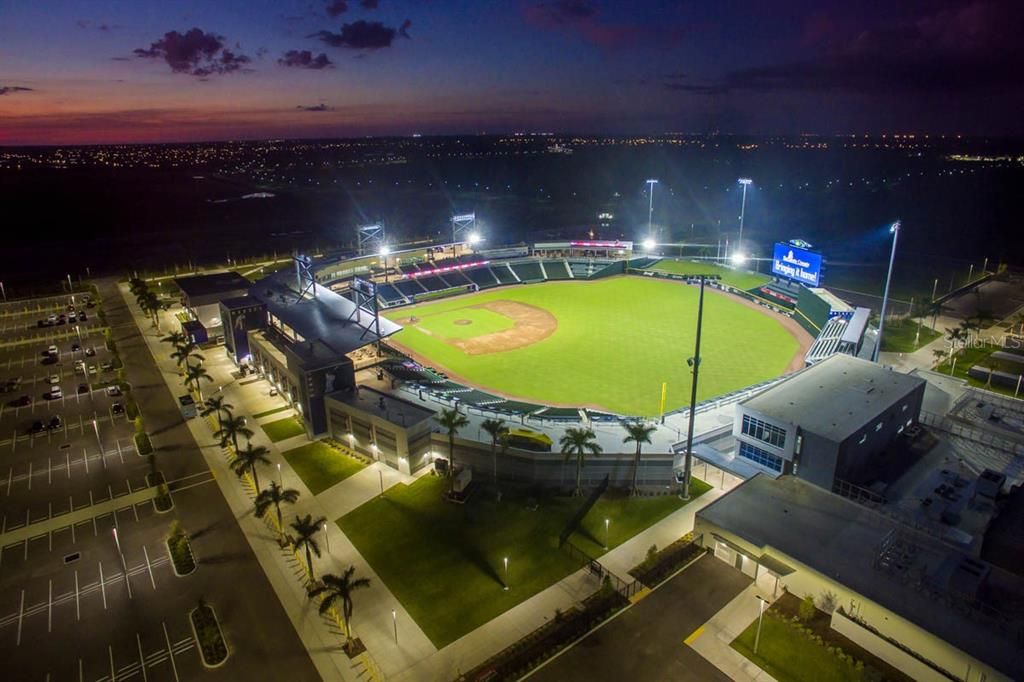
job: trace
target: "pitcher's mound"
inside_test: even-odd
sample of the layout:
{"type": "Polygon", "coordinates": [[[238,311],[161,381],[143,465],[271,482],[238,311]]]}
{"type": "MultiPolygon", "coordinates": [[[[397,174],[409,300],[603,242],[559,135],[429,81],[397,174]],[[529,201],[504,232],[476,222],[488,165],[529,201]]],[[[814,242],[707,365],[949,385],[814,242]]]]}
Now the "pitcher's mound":
{"type": "Polygon", "coordinates": [[[453,322],[454,325],[465,326],[470,325],[472,324],[472,320],[466,319],[458,319],[453,322]]]}

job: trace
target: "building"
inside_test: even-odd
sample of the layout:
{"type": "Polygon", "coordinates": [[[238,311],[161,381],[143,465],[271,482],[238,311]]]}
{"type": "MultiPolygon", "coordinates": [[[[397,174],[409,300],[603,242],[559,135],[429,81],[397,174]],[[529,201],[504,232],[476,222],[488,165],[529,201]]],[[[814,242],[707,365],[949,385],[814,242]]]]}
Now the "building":
{"type": "MultiPolygon", "coordinates": [[[[767,595],[785,590],[801,598],[811,594],[819,606],[828,602],[837,607],[832,615],[832,628],[916,680],[962,680],[973,682],[1020,679],[1024,673],[1024,632],[1020,609],[1002,611],[1003,604],[1019,604],[1024,594],[1019,578],[949,544],[931,529],[905,524],[892,515],[859,504],[793,476],[757,475],[696,513],[694,533],[716,557],[752,576],[767,595]]],[[[985,492],[980,481],[976,493],[985,492]]]]}
{"type": "Polygon", "coordinates": [[[174,281],[181,291],[181,301],[187,319],[182,321],[182,330],[197,343],[204,343],[218,339],[224,332],[224,323],[220,305],[221,301],[247,295],[251,282],[235,271],[175,278],[174,281]]]}
{"type": "Polygon", "coordinates": [[[874,460],[883,456],[894,439],[916,423],[920,413],[926,382],[919,377],[892,371],[874,363],[844,354],[835,354],[812,366],[791,375],[775,385],[737,404],[733,427],[736,455],[770,475],[791,474],[829,490],[839,481],[861,485],[870,484],[874,460]]]}

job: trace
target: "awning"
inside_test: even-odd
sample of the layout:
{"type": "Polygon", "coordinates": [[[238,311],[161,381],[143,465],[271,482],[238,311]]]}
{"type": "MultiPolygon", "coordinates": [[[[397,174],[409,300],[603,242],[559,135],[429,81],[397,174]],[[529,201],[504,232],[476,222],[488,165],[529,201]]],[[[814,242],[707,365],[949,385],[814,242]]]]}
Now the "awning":
{"type": "Polygon", "coordinates": [[[758,564],[766,569],[777,577],[783,577],[796,571],[794,569],[781,561],[767,554],[762,554],[757,560],[758,564]]]}

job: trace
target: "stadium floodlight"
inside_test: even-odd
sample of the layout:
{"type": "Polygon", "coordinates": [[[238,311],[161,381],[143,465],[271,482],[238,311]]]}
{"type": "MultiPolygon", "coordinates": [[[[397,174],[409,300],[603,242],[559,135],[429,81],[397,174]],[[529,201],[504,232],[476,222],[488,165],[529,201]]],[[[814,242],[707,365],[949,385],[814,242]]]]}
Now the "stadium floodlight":
{"type": "Polygon", "coordinates": [[[382,245],[380,248],[379,255],[382,256],[386,256],[390,254],[391,252],[390,247],[386,245],[382,245]]]}
{"type": "Polygon", "coordinates": [[[649,220],[648,233],[653,235],[653,198],[654,186],[660,182],[656,179],[647,179],[645,184],[649,185],[649,220]]]}
{"type": "Polygon", "coordinates": [[[479,233],[473,232],[468,235],[467,241],[472,245],[480,243],[484,239],[479,233]]]}
{"type": "Polygon", "coordinates": [[[739,229],[739,238],[737,242],[737,248],[742,249],[742,245],[745,211],[745,203],[748,186],[752,184],[752,179],[748,178],[741,178],[737,181],[742,185],[742,192],[741,209],[739,229]]]}
{"type": "Polygon", "coordinates": [[[731,262],[736,265],[743,265],[747,260],[747,256],[743,253],[734,253],[730,258],[731,262]]]}
{"type": "Polygon", "coordinates": [[[882,339],[883,331],[894,261],[901,221],[898,220],[891,224],[889,231],[893,236],[890,258],[886,281],[884,290],[879,322],[877,337],[872,359],[874,362],[878,362],[882,339]]]}
{"type": "Polygon", "coordinates": [[[657,243],[654,239],[649,237],[643,241],[643,246],[646,251],[652,251],[657,247],[657,243]]]}

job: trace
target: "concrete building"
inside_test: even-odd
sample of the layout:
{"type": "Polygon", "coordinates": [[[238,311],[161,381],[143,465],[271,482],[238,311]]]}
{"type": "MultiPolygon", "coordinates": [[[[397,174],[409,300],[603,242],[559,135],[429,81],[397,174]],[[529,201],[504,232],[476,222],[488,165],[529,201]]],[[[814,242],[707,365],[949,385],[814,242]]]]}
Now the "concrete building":
{"type": "Polygon", "coordinates": [[[871,481],[874,460],[882,456],[896,437],[915,424],[920,413],[926,382],[921,378],[891,371],[873,363],[843,354],[836,354],[793,375],[737,405],[733,427],[736,456],[770,475],[792,474],[829,490],[839,481],[863,485],[871,481]]]}
{"type": "Polygon", "coordinates": [[[224,325],[224,341],[226,350],[228,354],[236,364],[241,365],[247,364],[251,359],[251,354],[248,337],[248,331],[264,329],[266,325],[266,307],[260,300],[248,295],[226,299],[220,302],[220,315],[224,325]]]}
{"type": "Polygon", "coordinates": [[[181,302],[188,319],[182,323],[183,331],[197,343],[217,340],[225,332],[220,303],[224,300],[243,296],[248,292],[251,282],[235,271],[175,278],[174,281],[181,291],[181,302]]]}
{"type": "Polygon", "coordinates": [[[999,607],[1020,603],[1024,593],[1020,579],[950,545],[934,533],[903,523],[892,515],[863,506],[793,476],[755,476],[697,513],[694,532],[716,556],[754,578],[767,595],[786,590],[799,597],[811,595],[819,606],[829,603],[837,607],[832,615],[832,628],[916,680],[964,680],[969,682],[1020,679],[1024,672],[1024,632],[1020,609],[1006,610],[999,607]]]}

